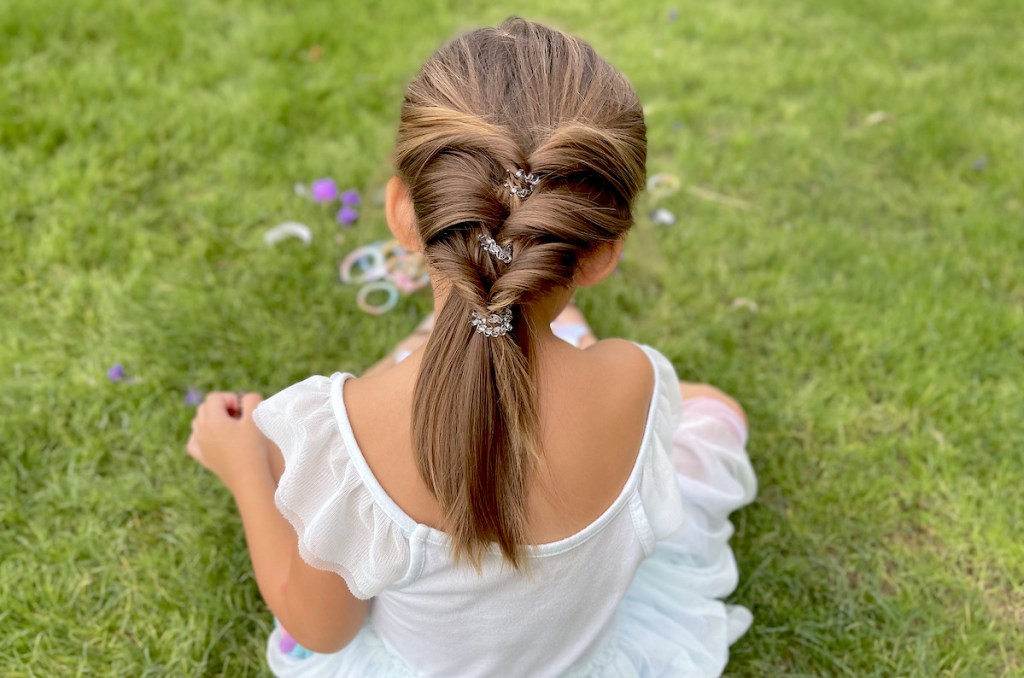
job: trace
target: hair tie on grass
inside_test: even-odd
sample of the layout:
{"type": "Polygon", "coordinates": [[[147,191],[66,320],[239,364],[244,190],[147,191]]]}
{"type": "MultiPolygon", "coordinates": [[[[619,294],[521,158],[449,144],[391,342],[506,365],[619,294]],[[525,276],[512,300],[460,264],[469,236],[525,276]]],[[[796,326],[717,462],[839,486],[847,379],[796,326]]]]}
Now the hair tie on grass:
{"type": "Polygon", "coordinates": [[[381,315],[393,309],[397,303],[398,299],[398,291],[396,285],[389,281],[380,280],[367,283],[361,287],[357,294],[356,299],[357,306],[363,311],[370,315],[381,315]],[[387,295],[384,300],[377,304],[369,302],[369,295],[376,292],[382,292],[387,295]]]}

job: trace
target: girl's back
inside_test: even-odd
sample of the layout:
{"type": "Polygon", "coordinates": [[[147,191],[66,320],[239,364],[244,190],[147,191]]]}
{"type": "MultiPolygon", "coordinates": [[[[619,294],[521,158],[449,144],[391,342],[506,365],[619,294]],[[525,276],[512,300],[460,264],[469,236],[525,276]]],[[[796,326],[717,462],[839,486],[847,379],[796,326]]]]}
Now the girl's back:
{"type": "MultiPolygon", "coordinates": [[[[555,338],[539,357],[537,374],[542,456],[530,479],[528,543],[541,544],[570,536],[595,520],[619,494],[634,465],[646,422],[653,386],[653,375],[648,358],[633,342],[605,339],[583,351],[555,338]]],[[[444,530],[443,512],[418,471],[411,432],[412,401],[423,351],[418,351],[399,364],[374,376],[346,382],[345,401],[354,436],[369,466],[386,493],[415,521],[444,530]]]]}

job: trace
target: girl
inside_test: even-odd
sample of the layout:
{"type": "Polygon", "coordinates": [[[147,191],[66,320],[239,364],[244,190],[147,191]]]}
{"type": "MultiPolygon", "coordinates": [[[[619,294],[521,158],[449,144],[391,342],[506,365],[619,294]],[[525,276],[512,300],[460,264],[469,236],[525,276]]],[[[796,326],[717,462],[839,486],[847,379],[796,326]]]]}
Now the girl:
{"type": "Polygon", "coordinates": [[[680,385],[671,363],[656,350],[617,338],[594,342],[576,318],[575,345],[558,338],[550,327],[578,287],[597,284],[614,270],[632,221],[631,206],[645,178],[646,140],[642,108],[631,85],[583,41],[536,24],[516,19],[457,38],[431,57],[405,93],[396,152],[397,175],[386,186],[386,222],[404,248],[424,252],[434,285],[436,323],[363,378],[345,374],[312,377],[262,402],[258,395],[211,394],[197,412],[187,450],[231,489],[240,511],[260,592],[280,624],[267,643],[269,668],[279,676],[681,676],[721,674],[731,644],[751,623],[748,611],[718,601],[737,585],[727,515],[754,498],[755,479],[745,451],[746,423],[738,404],[712,387],[680,385]]]}

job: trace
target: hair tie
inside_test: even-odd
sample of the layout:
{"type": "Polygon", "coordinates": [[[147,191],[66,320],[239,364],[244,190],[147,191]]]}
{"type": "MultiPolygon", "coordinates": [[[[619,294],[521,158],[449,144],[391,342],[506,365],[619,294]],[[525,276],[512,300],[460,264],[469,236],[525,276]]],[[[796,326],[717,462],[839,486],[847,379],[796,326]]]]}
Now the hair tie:
{"type": "Polygon", "coordinates": [[[362,286],[358,292],[356,298],[357,305],[361,310],[370,315],[381,315],[393,309],[397,303],[398,299],[398,290],[395,284],[389,281],[381,280],[370,282],[362,286]],[[368,296],[376,292],[384,292],[387,296],[379,303],[371,303],[368,296]]]}
{"type": "Polygon", "coordinates": [[[512,309],[506,308],[501,314],[493,313],[486,315],[481,315],[474,311],[471,312],[471,323],[477,332],[483,334],[488,337],[496,337],[503,336],[509,333],[512,329],[511,321],[512,317],[512,309]]]}
{"type": "Polygon", "coordinates": [[[525,198],[532,194],[534,188],[540,181],[540,177],[536,175],[519,168],[514,172],[511,170],[506,170],[508,177],[502,184],[509,189],[510,195],[514,195],[521,199],[525,198]]]}
{"type": "Polygon", "coordinates": [[[512,249],[510,245],[503,246],[498,244],[496,240],[485,233],[481,233],[478,238],[482,248],[499,260],[506,264],[512,263],[512,249]]]}
{"type": "Polygon", "coordinates": [[[385,277],[388,271],[384,254],[380,246],[375,244],[363,246],[355,249],[346,256],[340,267],[340,277],[343,283],[362,283],[380,280],[385,277]]]}

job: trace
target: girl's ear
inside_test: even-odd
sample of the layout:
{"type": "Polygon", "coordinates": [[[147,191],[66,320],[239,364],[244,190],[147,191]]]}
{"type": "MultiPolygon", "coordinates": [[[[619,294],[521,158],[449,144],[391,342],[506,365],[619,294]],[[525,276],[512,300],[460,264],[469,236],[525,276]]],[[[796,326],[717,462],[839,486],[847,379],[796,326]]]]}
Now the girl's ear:
{"type": "Polygon", "coordinates": [[[611,242],[600,245],[586,255],[580,260],[577,271],[574,277],[574,283],[582,288],[595,285],[602,281],[615,270],[621,258],[625,239],[623,237],[611,242]]]}
{"type": "Polygon", "coordinates": [[[388,182],[385,189],[385,216],[389,229],[402,248],[410,252],[417,252],[422,250],[417,228],[414,210],[408,188],[398,176],[393,176],[388,182]]]}

